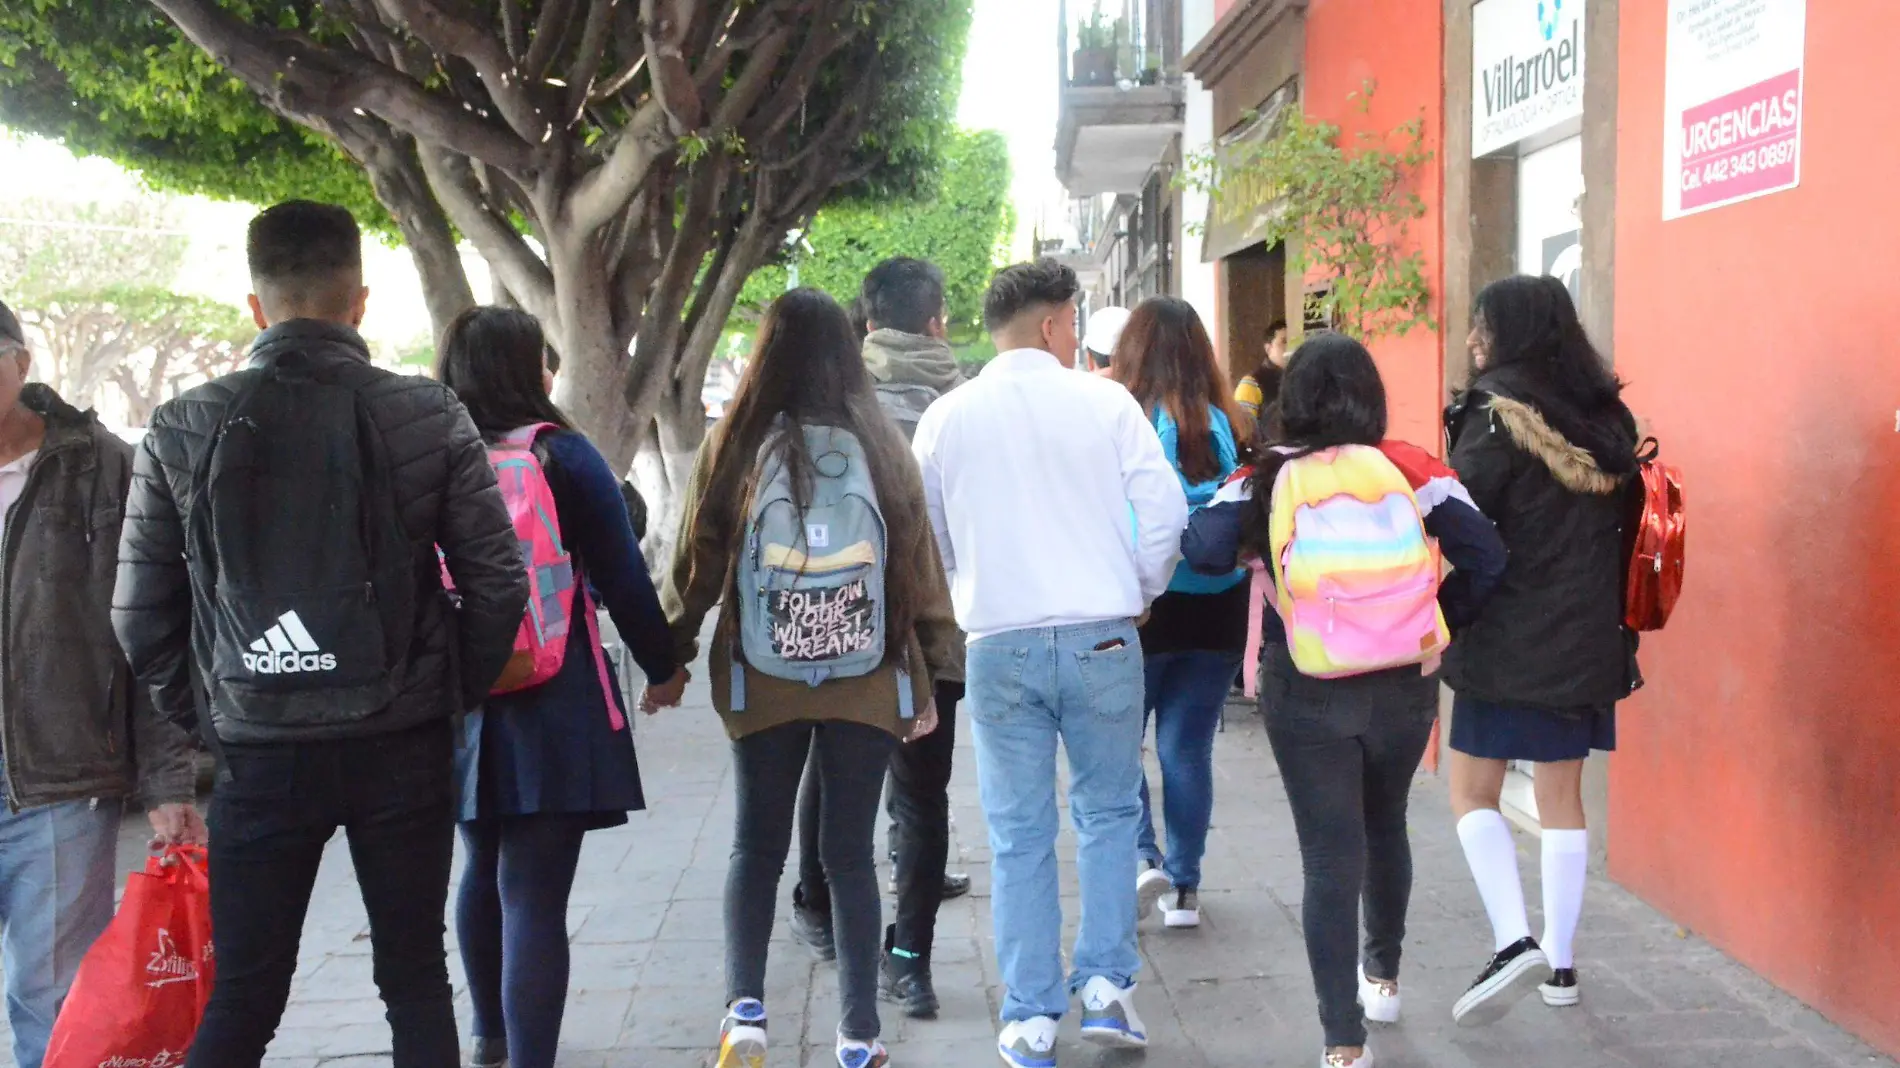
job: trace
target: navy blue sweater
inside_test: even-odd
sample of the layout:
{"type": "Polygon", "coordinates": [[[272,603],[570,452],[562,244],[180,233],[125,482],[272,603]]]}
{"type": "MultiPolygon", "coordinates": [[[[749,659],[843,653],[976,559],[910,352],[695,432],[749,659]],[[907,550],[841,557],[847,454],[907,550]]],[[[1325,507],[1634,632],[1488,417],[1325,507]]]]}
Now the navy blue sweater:
{"type": "MultiPolygon", "coordinates": [[[[626,812],[645,808],[632,739],[617,692],[602,692],[593,639],[578,602],[561,671],[545,685],[491,698],[467,719],[457,763],[463,819],[543,813],[593,814],[601,827],[624,821],[626,812]],[[608,700],[615,702],[622,725],[616,728],[608,700]]],[[[634,536],[620,482],[592,444],[577,432],[554,432],[539,438],[564,543],[575,558],[578,582],[594,591],[638,665],[652,683],[665,682],[677,671],[670,634],[643,557],[634,536]]]]}

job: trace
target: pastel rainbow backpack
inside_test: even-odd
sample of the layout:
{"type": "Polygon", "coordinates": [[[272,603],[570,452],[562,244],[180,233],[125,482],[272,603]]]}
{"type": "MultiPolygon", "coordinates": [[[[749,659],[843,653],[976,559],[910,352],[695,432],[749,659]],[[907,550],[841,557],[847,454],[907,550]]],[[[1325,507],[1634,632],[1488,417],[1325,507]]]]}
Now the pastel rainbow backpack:
{"type": "Polygon", "coordinates": [[[1436,547],[1425,532],[1419,507],[1406,476],[1375,446],[1341,446],[1290,459],[1280,468],[1273,489],[1270,531],[1277,610],[1284,622],[1293,665],[1310,678],[1337,678],[1432,662],[1449,645],[1450,633],[1436,602],[1441,573],[1436,547]]]}

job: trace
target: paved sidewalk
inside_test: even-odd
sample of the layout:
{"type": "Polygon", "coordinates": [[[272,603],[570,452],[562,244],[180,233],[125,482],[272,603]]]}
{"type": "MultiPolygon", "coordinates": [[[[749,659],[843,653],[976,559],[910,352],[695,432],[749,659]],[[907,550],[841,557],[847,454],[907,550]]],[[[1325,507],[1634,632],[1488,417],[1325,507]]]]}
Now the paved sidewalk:
{"type": "MultiPolygon", "coordinates": [[[[1584,1007],[1560,1013],[1529,1002],[1495,1028],[1461,1033],[1449,1023],[1450,1006],[1483,961],[1489,935],[1457,845],[1441,780],[1420,777],[1412,819],[1418,875],[1405,975],[1406,1021],[1373,1037],[1384,1068],[1626,1068],[1891,1068],[1895,1066],[1614,886],[1592,884],[1579,946],[1584,1007]]],[[[723,1008],[721,901],[733,813],[727,745],[698,685],[687,708],[638,723],[638,743],[652,811],[589,839],[570,917],[575,959],[561,1065],[573,1068],[703,1068],[723,1008]]],[[[1206,865],[1205,926],[1197,932],[1161,932],[1152,919],[1143,925],[1144,968],[1139,1005],[1154,1038],[1144,1063],[1160,1068],[1315,1066],[1322,1043],[1298,923],[1302,875],[1276,768],[1256,719],[1236,712],[1217,748],[1217,812],[1206,865]]],[[[366,923],[339,841],[326,859],[305,939],[294,999],[267,1063],[283,1068],[388,1065],[389,1038],[371,982],[366,923]]],[[[993,1019],[1001,997],[988,941],[988,850],[965,736],[954,791],[954,863],[975,875],[976,893],[944,908],[935,973],[945,1012],[935,1023],[884,1017],[895,1068],[972,1068],[995,1064],[993,1019]]],[[[781,919],[768,980],[775,1068],[827,1067],[838,1011],[833,966],[817,964],[787,936],[781,919]]],[[[1061,1052],[1063,1068],[1144,1064],[1137,1054],[1102,1055],[1075,1041],[1070,1020],[1061,1052]]],[[[1534,842],[1524,841],[1527,898],[1536,902],[1534,842]]],[[[128,867],[138,848],[136,827],[128,822],[128,867]]],[[[1073,864],[1064,859],[1064,882],[1073,891],[1073,864]]]]}

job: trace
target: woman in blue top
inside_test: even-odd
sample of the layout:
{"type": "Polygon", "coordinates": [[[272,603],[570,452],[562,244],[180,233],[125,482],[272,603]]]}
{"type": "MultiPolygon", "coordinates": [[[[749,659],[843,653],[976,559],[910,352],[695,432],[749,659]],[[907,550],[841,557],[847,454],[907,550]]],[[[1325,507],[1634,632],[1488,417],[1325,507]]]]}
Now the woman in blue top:
{"type": "MultiPolygon", "coordinates": [[[[474,1008],[475,1065],[552,1068],[568,982],[567,904],[586,831],[627,823],[627,812],[645,808],[632,737],[614,685],[604,688],[596,627],[586,626],[578,596],[562,667],[548,683],[492,698],[467,718],[457,756],[461,825],[468,856],[456,908],[457,931],[474,1008]]],[[[594,591],[652,686],[670,693],[684,680],[659,602],[632,530],[619,479],[589,441],[575,430],[547,395],[544,333],[532,315],[486,306],[463,313],[445,334],[438,372],[490,442],[526,425],[552,423],[534,445],[554,497],[561,538],[574,559],[576,587],[594,591]]]]}
{"type": "MultiPolygon", "coordinates": [[[[1249,584],[1244,568],[1211,578],[1181,566],[1140,631],[1146,671],[1146,708],[1153,714],[1162,779],[1168,852],[1158,848],[1145,775],[1141,791],[1143,818],[1139,844],[1145,865],[1137,881],[1141,914],[1158,907],[1167,928],[1199,927],[1198,887],[1213,803],[1213,746],[1223,704],[1240,666],[1246,639],[1249,584]]],[[[1240,438],[1250,423],[1240,416],[1206,330],[1192,306],[1177,298],[1157,297],[1140,304],[1124,329],[1111,361],[1115,378],[1128,388],[1152,420],[1194,510],[1206,505],[1239,464],[1240,438]]]]}

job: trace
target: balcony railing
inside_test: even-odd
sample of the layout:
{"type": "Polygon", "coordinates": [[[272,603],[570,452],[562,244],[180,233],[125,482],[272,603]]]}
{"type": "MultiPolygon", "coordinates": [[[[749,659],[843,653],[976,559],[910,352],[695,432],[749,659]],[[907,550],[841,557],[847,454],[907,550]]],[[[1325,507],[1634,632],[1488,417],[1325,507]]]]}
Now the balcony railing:
{"type": "Polygon", "coordinates": [[[1181,0],[1059,0],[1060,103],[1056,150],[1057,176],[1073,195],[1138,194],[1184,124],[1186,99],[1181,70],[1181,0]]]}
{"type": "Polygon", "coordinates": [[[1111,87],[1154,86],[1181,80],[1181,18],[1178,0],[1063,0],[1059,0],[1059,50],[1062,87],[1111,87]]]}

